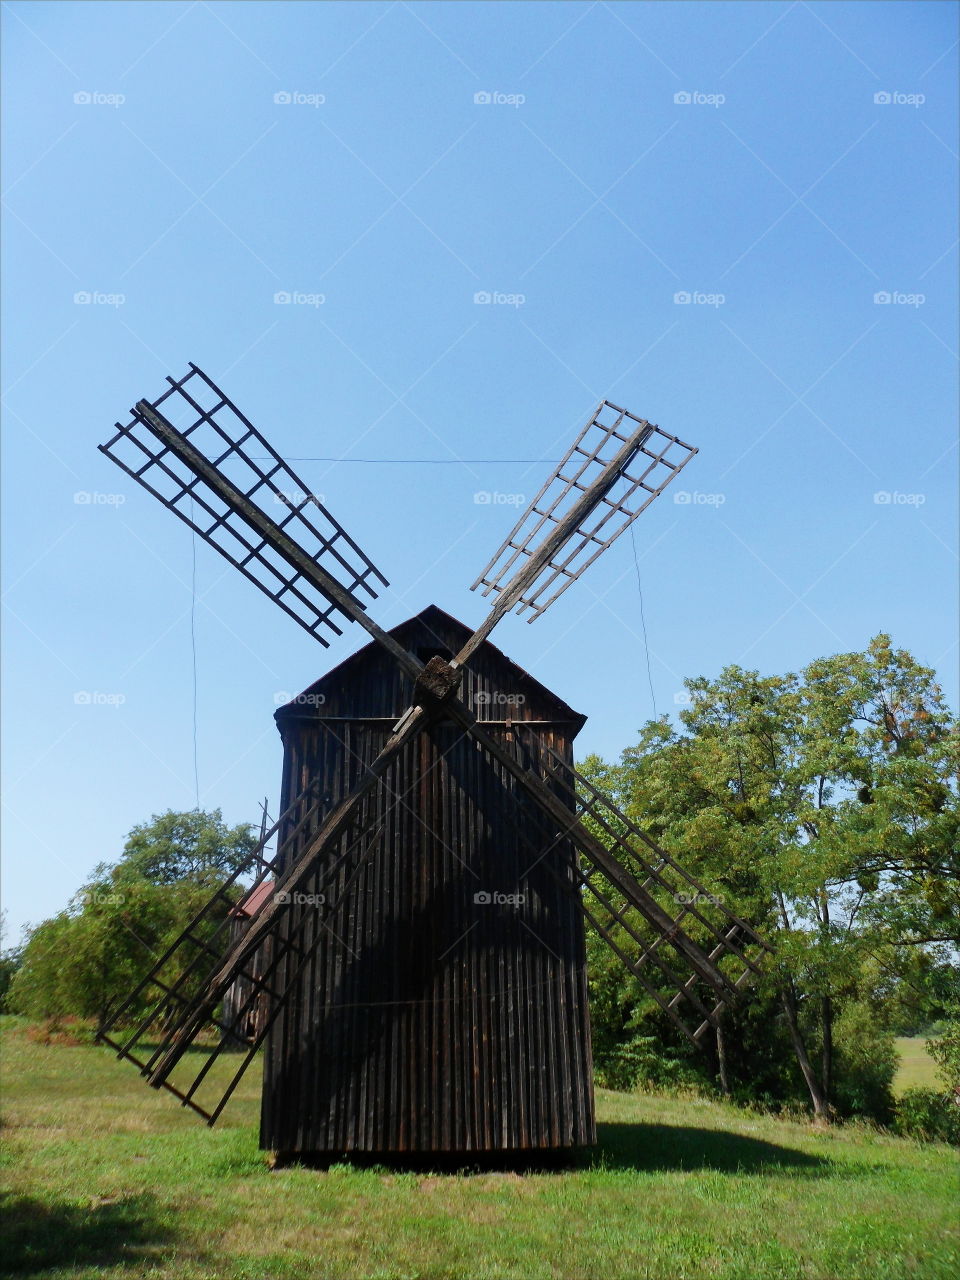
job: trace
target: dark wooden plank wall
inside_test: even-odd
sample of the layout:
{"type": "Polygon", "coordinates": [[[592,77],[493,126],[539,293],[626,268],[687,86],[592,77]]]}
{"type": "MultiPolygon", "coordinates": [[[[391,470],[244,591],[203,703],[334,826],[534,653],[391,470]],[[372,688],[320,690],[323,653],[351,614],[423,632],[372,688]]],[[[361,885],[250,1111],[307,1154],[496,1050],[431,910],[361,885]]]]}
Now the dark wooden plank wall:
{"type": "MultiPolygon", "coordinates": [[[[356,851],[365,857],[361,871],[344,893],[345,870],[327,891],[325,907],[299,906],[289,912],[289,928],[308,912],[304,941],[319,943],[297,991],[266,1041],[261,1145],[284,1154],[525,1152],[554,1150],[592,1143],[595,1137],[582,917],[571,890],[557,881],[567,875],[569,848],[561,843],[541,856],[518,831],[524,812],[510,779],[451,723],[442,723],[408,746],[362,816],[362,828],[377,838],[356,851]],[[523,905],[475,902],[478,892],[524,895],[523,905]]],[[[285,746],[284,804],[318,773],[331,804],[352,787],[412,697],[409,683],[377,649],[369,649],[313,687],[313,702],[295,704],[277,713],[285,746]]],[[[491,645],[474,657],[464,693],[491,731],[518,752],[504,714],[533,723],[551,746],[569,758],[582,718],[503,658],[491,645]],[[505,703],[495,695],[519,696],[526,701],[505,703]]],[[[462,625],[433,609],[395,633],[411,648],[455,650],[467,634],[462,625]]],[[[303,892],[320,893],[319,876],[303,892]]]]}

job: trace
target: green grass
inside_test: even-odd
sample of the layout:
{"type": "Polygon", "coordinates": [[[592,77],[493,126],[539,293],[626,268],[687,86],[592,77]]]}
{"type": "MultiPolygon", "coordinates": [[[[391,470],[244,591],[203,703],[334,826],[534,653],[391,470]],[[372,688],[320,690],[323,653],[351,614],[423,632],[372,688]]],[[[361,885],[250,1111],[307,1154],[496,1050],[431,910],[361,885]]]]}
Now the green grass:
{"type": "Polygon", "coordinates": [[[774,1120],[713,1102],[599,1092],[600,1147],[578,1167],[563,1172],[430,1175],[338,1166],[326,1172],[293,1167],[271,1173],[256,1145],[257,1081],[246,1081],[218,1127],[211,1131],[102,1048],[35,1045],[15,1023],[6,1031],[3,1061],[6,1138],[3,1174],[8,1196],[1,1267],[10,1275],[83,1278],[177,1277],[183,1280],[414,1280],[931,1280],[956,1276],[960,1263],[956,1202],[957,1156],[945,1146],[922,1146],[859,1127],[819,1130],[807,1124],[774,1120]]]}
{"type": "Polygon", "coordinates": [[[894,1094],[899,1097],[906,1089],[915,1087],[934,1088],[943,1088],[937,1073],[937,1065],[926,1051],[926,1041],[925,1037],[897,1037],[896,1046],[900,1059],[893,1085],[894,1094]]]}

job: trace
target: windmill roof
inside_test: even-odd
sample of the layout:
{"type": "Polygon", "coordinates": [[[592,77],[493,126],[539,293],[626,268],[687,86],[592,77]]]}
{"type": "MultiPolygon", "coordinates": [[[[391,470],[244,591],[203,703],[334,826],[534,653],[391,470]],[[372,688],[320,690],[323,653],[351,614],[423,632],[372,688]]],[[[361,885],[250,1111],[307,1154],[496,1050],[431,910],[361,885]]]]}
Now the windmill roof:
{"type": "MultiPolygon", "coordinates": [[[[373,639],[321,677],[301,693],[279,708],[275,714],[279,722],[291,715],[302,715],[304,704],[324,705],[320,696],[327,689],[341,689],[351,681],[360,679],[365,667],[383,653],[379,644],[373,639]]],[[[587,717],[578,712],[488,640],[477,651],[491,664],[502,668],[505,679],[526,686],[535,697],[538,705],[549,707],[549,719],[571,724],[573,736],[580,731],[587,717]]],[[[435,633],[438,645],[445,647],[450,639],[456,637],[458,648],[473,633],[473,629],[434,604],[389,630],[389,634],[403,644],[406,632],[425,629],[435,633]]]]}

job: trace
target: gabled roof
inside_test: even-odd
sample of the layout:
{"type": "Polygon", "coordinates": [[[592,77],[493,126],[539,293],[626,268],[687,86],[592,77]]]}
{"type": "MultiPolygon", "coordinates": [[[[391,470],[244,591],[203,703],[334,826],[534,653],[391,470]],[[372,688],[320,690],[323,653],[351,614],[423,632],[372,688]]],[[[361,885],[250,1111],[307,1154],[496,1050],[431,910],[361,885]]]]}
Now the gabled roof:
{"type": "MultiPolygon", "coordinates": [[[[377,641],[370,641],[317,680],[299,695],[279,708],[275,714],[279,721],[292,714],[303,715],[304,706],[323,706],[325,691],[332,689],[340,690],[351,681],[359,680],[366,665],[380,660],[383,651],[377,641]]],[[[550,719],[572,725],[574,734],[580,731],[587,717],[573,710],[567,703],[489,641],[485,641],[475,656],[485,658],[488,665],[502,666],[506,683],[526,686],[540,703],[550,704],[550,719]]],[[[430,605],[419,613],[390,629],[389,634],[403,644],[408,632],[425,628],[436,636],[438,647],[446,647],[451,639],[457,649],[472,635],[472,629],[436,605],[430,605]]]]}

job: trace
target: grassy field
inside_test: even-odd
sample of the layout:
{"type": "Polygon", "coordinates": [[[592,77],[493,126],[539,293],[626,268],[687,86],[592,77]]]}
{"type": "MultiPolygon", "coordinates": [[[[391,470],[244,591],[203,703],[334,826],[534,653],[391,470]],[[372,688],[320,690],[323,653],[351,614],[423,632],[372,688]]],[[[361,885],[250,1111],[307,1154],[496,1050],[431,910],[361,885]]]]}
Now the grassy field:
{"type": "Polygon", "coordinates": [[[900,1061],[893,1085],[894,1092],[898,1097],[908,1088],[918,1087],[937,1088],[942,1087],[937,1074],[937,1065],[925,1050],[926,1038],[919,1037],[897,1037],[896,1046],[900,1061]]]}
{"type": "Polygon", "coordinates": [[[711,1102],[599,1093],[600,1147],[574,1169],[543,1173],[418,1174],[338,1166],[326,1172],[296,1168],[270,1172],[256,1141],[256,1080],[245,1081],[220,1126],[211,1131],[100,1048],[37,1045],[28,1039],[21,1025],[7,1021],[3,1058],[5,1237],[0,1265],[5,1274],[64,1277],[302,1280],[655,1280],[931,1280],[956,1276],[960,1267],[956,1154],[945,1147],[925,1147],[859,1128],[820,1131],[808,1125],[762,1117],[711,1102]]]}

